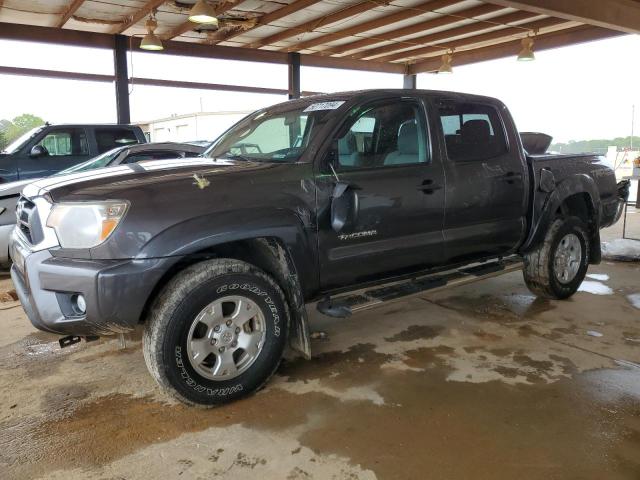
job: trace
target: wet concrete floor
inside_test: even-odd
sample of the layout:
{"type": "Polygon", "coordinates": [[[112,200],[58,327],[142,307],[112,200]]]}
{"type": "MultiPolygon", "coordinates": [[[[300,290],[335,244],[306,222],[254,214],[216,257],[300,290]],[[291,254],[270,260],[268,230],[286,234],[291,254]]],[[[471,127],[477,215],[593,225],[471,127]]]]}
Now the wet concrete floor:
{"type": "MultiPolygon", "coordinates": [[[[537,299],[527,291],[519,273],[386,306],[341,321],[312,314],[312,330],[326,332],[326,338],[314,341],[315,358],[311,361],[286,360],[267,388],[250,398],[222,408],[206,410],[185,407],[162,396],[147,373],[142,356],[139,332],[129,336],[124,350],[114,338],[59,350],[55,337],[35,331],[9,295],[0,307],[0,479],[31,479],[262,478],[275,479],[640,479],[640,305],[633,301],[640,292],[640,264],[606,263],[592,268],[585,289],[567,302],[550,302],[537,299]]],[[[10,279],[0,281],[0,291],[10,291],[10,279]]]]}

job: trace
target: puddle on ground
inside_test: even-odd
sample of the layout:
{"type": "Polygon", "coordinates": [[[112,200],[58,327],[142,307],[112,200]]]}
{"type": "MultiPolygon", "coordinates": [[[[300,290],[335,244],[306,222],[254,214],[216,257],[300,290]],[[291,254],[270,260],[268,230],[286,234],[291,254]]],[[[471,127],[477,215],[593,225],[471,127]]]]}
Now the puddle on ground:
{"type": "Polygon", "coordinates": [[[628,300],[635,308],[640,309],[640,293],[637,293],[626,296],[628,300]]]}
{"type": "Polygon", "coordinates": [[[596,295],[613,295],[613,290],[608,286],[598,281],[594,281],[584,280],[577,291],[582,292],[590,293],[596,295]]]}
{"type": "MultiPolygon", "coordinates": [[[[285,363],[280,370],[278,382],[331,388],[338,396],[313,390],[284,390],[275,383],[255,396],[210,411],[118,394],[87,400],[87,390],[78,384],[53,392],[46,399],[67,413],[41,421],[13,422],[0,425],[0,464],[9,466],[10,478],[31,478],[60,469],[95,469],[165,442],[164,450],[187,466],[203,453],[182,440],[186,434],[211,431],[224,433],[224,445],[210,445],[227,451],[229,464],[249,462],[251,474],[257,476],[271,468],[270,459],[250,453],[247,446],[229,434],[240,425],[259,435],[292,435],[300,445],[288,455],[300,454],[299,448],[325,459],[335,455],[384,479],[422,478],[428,469],[430,478],[500,478],[538,479],[542,476],[560,478],[624,478],[623,472],[639,471],[640,401],[633,383],[640,384],[637,371],[618,380],[615,375],[576,375],[573,380],[561,378],[555,384],[532,380],[529,385],[509,385],[499,380],[480,383],[447,381],[452,369],[447,359],[458,351],[443,344],[432,348],[418,348],[406,352],[407,362],[417,370],[395,371],[380,368],[394,355],[377,352],[371,344],[360,344],[344,352],[325,353],[310,361],[299,360],[285,363]],[[373,384],[384,404],[371,401],[343,401],[339,393],[373,384]],[[620,394],[609,399],[597,396],[605,381],[607,388],[619,387],[620,394]],[[63,407],[75,402],[72,410],[63,407]]],[[[543,377],[563,365],[566,373],[575,368],[568,358],[540,358],[532,353],[497,347],[476,354],[505,359],[512,370],[503,370],[502,375],[543,377]]],[[[135,466],[144,471],[143,462],[166,461],[161,449],[156,457],[141,456],[135,466]]],[[[344,475],[334,478],[359,478],[344,475]]]]}
{"type": "Polygon", "coordinates": [[[432,303],[464,313],[469,313],[476,317],[493,321],[521,321],[531,319],[555,308],[552,302],[532,295],[524,294],[511,294],[498,297],[490,294],[480,295],[481,296],[457,295],[451,296],[438,300],[430,300],[432,303]]]}

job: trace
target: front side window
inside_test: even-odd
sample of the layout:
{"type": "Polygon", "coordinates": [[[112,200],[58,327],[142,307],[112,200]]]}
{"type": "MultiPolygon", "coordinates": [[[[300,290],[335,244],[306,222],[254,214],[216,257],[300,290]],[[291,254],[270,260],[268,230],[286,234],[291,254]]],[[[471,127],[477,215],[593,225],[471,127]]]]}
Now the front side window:
{"type": "Polygon", "coordinates": [[[238,158],[256,161],[281,162],[295,162],[299,160],[327,115],[335,105],[340,105],[345,102],[324,102],[326,103],[298,106],[294,108],[285,104],[261,111],[242,120],[218,139],[203,155],[216,158],[238,158]]]}
{"type": "Polygon", "coordinates": [[[439,113],[447,150],[448,157],[452,160],[461,161],[486,160],[506,153],[508,149],[502,124],[497,110],[491,106],[479,104],[451,102],[443,102],[439,108],[439,113]]]}
{"type": "Polygon", "coordinates": [[[85,156],[89,155],[89,151],[87,139],[84,130],[80,129],[60,129],[52,131],[45,136],[38,144],[46,149],[48,156],[85,156]]]}
{"type": "Polygon", "coordinates": [[[347,130],[337,138],[338,158],[338,164],[341,169],[385,167],[400,165],[413,165],[428,162],[426,126],[418,105],[412,102],[402,101],[397,102],[366,107],[360,112],[347,130]]]}
{"type": "Polygon", "coordinates": [[[136,136],[135,132],[130,129],[115,127],[117,128],[97,128],[95,132],[97,145],[98,149],[98,153],[104,153],[114,148],[139,143],[138,139],[136,136]]]}

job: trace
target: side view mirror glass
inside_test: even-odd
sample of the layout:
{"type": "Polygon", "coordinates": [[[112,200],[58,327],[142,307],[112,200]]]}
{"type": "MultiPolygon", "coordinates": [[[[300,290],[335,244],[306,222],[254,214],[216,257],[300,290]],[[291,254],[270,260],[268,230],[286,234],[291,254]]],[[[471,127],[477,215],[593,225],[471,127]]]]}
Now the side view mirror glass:
{"type": "Polygon", "coordinates": [[[333,230],[338,233],[353,227],[357,219],[358,207],[358,194],[349,184],[342,182],[338,182],[335,186],[332,196],[331,211],[331,225],[333,230]]]}
{"type": "Polygon", "coordinates": [[[44,146],[40,145],[37,145],[33,146],[30,152],[30,157],[36,158],[48,155],[48,151],[47,150],[44,146]]]}

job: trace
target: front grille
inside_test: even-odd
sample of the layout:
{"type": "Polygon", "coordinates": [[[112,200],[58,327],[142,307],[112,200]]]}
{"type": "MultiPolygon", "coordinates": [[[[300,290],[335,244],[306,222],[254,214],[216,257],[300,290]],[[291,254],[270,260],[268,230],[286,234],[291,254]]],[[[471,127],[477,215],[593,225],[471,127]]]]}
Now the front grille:
{"type": "Polygon", "coordinates": [[[44,238],[44,234],[35,203],[24,197],[21,197],[18,202],[16,209],[17,226],[29,243],[33,245],[40,243],[44,238]]]}

